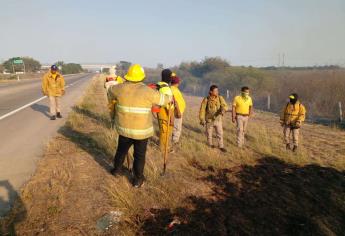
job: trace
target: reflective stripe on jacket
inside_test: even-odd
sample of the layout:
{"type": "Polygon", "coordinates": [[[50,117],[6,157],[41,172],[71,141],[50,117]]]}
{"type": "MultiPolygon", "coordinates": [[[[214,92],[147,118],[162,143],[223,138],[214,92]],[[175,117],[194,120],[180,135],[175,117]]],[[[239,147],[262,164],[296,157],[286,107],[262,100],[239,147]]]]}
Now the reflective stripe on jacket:
{"type": "Polygon", "coordinates": [[[56,72],[56,76],[54,79],[52,74],[50,71],[44,75],[42,81],[42,91],[45,95],[50,96],[62,96],[62,92],[65,88],[65,82],[64,78],[61,74],[57,73],[56,72]]]}
{"type": "Polygon", "coordinates": [[[300,122],[306,121],[305,120],[306,110],[304,106],[298,101],[297,100],[296,104],[292,104],[289,102],[284,108],[281,114],[280,119],[282,121],[287,125],[295,125],[297,121],[300,122]]]}
{"type": "Polygon", "coordinates": [[[152,121],[151,107],[154,105],[166,105],[172,98],[163,94],[154,89],[150,88],[143,83],[124,82],[125,83],[110,87],[108,93],[110,99],[114,99],[116,101],[115,118],[115,122],[116,128],[119,134],[126,137],[139,140],[148,138],[154,135],[154,131],[152,121]]]}

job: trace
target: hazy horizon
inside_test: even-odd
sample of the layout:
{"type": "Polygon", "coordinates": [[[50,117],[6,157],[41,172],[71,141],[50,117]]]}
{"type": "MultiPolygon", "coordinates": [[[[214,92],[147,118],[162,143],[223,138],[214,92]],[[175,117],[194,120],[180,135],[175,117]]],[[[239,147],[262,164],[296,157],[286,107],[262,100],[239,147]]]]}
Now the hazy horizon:
{"type": "Polygon", "coordinates": [[[15,56],[29,56],[37,59],[42,63],[52,63],[59,60],[80,63],[106,63],[124,60],[142,64],[148,67],[155,67],[159,62],[166,66],[173,66],[185,61],[201,60],[206,57],[220,56],[234,65],[273,66],[282,65],[283,55],[286,66],[345,65],[345,26],[345,1],[339,0],[324,1],[320,0],[287,1],[279,0],[253,1],[247,0],[239,2],[222,0],[216,1],[205,0],[199,1],[187,1],[177,0],[172,3],[168,1],[134,1],[128,2],[104,0],[93,2],[63,0],[58,2],[38,0],[29,0],[24,3],[18,0],[3,0],[0,12],[0,26],[2,33],[0,40],[0,61],[15,56]]]}

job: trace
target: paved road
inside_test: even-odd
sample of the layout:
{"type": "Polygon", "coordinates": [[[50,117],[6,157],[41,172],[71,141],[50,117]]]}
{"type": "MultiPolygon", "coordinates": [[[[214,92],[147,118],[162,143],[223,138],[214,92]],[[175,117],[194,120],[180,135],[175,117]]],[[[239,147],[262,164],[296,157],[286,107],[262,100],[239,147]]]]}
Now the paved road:
{"type": "Polygon", "coordinates": [[[41,80],[24,81],[13,83],[0,84],[0,216],[5,214],[9,210],[11,205],[17,194],[18,189],[28,180],[35,170],[36,162],[43,154],[44,148],[50,138],[55,135],[59,127],[63,125],[68,113],[83,93],[93,74],[80,74],[80,75],[65,76],[67,86],[66,93],[62,100],[62,114],[65,118],[52,121],[49,120],[49,110],[48,99],[42,97],[41,90],[41,80]]]}

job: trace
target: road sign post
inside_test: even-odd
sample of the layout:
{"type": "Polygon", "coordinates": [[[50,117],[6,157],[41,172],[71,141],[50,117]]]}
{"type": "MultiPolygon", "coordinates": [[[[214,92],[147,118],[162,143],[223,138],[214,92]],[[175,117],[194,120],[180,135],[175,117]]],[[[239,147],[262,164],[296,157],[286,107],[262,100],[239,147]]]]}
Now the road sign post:
{"type": "Polygon", "coordinates": [[[25,64],[23,59],[19,58],[15,58],[12,60],[12,65],[14,75],[15,73],[15,65],[23,65],[23,71],[25,75],[25,64]]]}

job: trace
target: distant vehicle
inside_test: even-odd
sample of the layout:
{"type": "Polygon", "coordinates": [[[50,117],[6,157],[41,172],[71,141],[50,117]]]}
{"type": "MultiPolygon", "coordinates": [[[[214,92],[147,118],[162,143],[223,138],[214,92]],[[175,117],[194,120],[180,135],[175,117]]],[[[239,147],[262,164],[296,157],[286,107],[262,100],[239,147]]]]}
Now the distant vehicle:
{"type": "Polygon", "coordinates": [[[15,72],[15,74],[24,74],[24,72],[15,72]]]}

